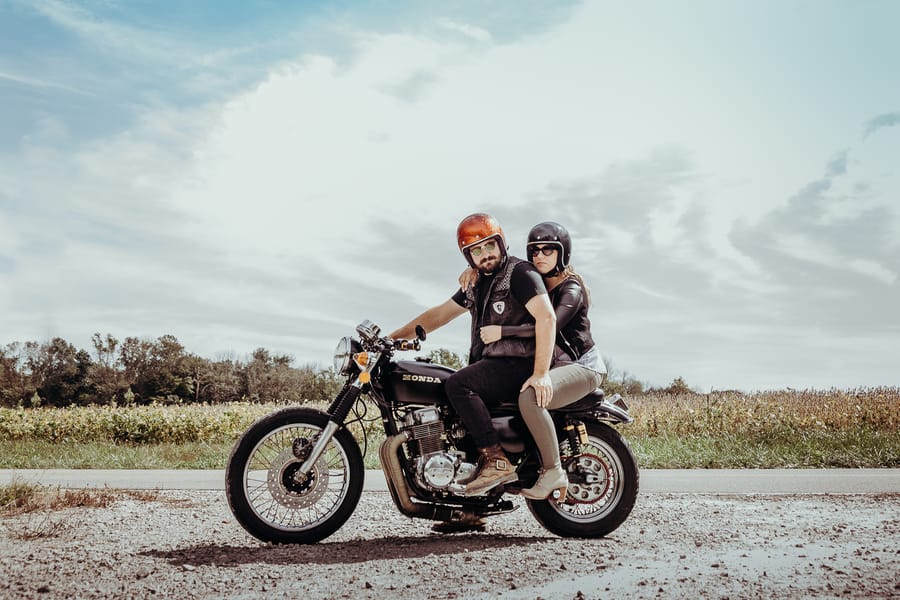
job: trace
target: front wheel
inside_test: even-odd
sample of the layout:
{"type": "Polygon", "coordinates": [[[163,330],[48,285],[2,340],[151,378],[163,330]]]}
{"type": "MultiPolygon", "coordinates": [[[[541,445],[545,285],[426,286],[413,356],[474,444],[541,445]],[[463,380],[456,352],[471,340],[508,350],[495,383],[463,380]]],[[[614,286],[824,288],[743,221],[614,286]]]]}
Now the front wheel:
{"type": "Polygon", "coordinates": [[[574,464],[568,466],[569,482],[566,498],[560,501],[550,499],[541,501],[526,500],[527,506],[535,518],[548,530],[563,537],[597,538],[605,536],[620,526],[629,515],[636,501],[639,484],[639,473],[636,461],[629,447],[618,431],[603,423],[586,423],[588,442],[582,445],[582,454],[574,460],[574,464]]]}
{"type": "Polygon", "coordinates": [[[332,534],[345,523],[352,513],[361,497],[364,475],[364,463],[358,444],[347,429],[338,430],[306,477],[300,476],[298,472],[303,460],[328,422],[328,416],[319,410],[293,407],[277,411],[255,422],[236,443],[231,453],[226,470],[226,496],[230,507],[237,520],[251,535],[265,542],[305,544],[317,542],[332,534]]]}

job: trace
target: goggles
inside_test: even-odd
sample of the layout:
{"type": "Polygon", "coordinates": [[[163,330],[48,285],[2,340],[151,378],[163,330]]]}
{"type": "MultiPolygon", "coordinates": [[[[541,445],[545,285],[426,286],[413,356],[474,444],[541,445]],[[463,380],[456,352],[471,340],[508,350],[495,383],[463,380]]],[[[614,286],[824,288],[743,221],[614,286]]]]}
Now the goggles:
{"type": "Polygon", "coordinates": [[[490,241],[485,244],[473,247],[468,250],[472,257],[477,258],[481,256],[484,252],[493,253],[497,248],[497,241],[490,241]]]}
{"type": "Polygon", "coordinates": [[[545,256],[550,256],[559,249],[555,246],[530,246],[529,249],[529,256],[533,257],[538,255],[539,253],[545,256]]]}

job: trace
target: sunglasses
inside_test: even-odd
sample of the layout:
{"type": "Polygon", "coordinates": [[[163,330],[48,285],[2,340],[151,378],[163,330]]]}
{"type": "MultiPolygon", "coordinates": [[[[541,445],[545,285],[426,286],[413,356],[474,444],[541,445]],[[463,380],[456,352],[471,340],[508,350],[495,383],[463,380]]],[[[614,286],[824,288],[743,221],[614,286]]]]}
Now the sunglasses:
{"type": "Polygon", "coordinates": [[[483,252],[491,253],[495,251],[497,247],[497,243],[493,240],[482,245],[471,248],[469,251],[472,257],[477,258],[481,256],[483,252]]]}
{"type": "Polygon", "coordinates": [[[529,248],[529,254],[533,257],[538,255],[539,253],[545,256],[551,256],[558,249],[554,246],[543,246],[541,247],[533,246],[529,248]]]}

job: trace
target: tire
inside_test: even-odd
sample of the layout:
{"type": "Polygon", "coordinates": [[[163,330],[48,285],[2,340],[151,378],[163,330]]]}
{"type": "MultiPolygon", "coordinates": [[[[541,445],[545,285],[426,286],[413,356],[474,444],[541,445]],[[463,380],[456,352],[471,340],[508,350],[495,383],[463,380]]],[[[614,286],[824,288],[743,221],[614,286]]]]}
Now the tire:
{"type": "Polygon", "coordinates": [[[226,471],[226,497],[234,516],[247,531],[259,540],[280,544],[312,544],[336,532],[352,514],[361,496],[364,478],[364,462],[358,444],[348,430],[339,428],[314,466],[306,483],[297,483],[289,475],[303,463],[294,455],[293,444],[308,444],[326,425],[329,417],[323,412],[307,408],[293,407],[280,410],[262,418],[252,425],[236,443],[229,458],[226,471]]]}
{"type": "Polygon", "coordinates": [[[583,454],[576,459],[578,474],[573,474],[570,467],[570,481],[565,502],[553,500],[525,500],[528,508],[541,525],[553,533],[563,537],[597,538],[605,536],[619,527],[629,515],[636,501],[639,485],[639,472],[635,458],[629,447],[618,431],[603,423],[585,423],[589,441],[582,446],[583,454]],[[577,483],[578,475],[595,475],[599,481],[589,483],[577,483]]]}

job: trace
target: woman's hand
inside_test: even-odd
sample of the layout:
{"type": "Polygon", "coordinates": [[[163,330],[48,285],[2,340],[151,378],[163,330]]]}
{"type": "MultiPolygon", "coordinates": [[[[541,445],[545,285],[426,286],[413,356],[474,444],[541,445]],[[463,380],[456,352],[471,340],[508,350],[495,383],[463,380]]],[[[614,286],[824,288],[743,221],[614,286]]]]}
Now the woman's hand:
{"type": "Polygon", "coordinates": [[[487,344],[500,340],[502,336],[501,326],[497,325],[488,325],[490,326],[485,326],[480,329],[480,336],[483,342],[487,344]]]}
{"type": "Polygon", "coordinates": [[[478,276],[477,271],[470,267],[467,267],[461,274],[458,279],[461,289],[464,291],[470,288],[474,285],[477,280],[478,276]]]}
{"type": "Polygon", "coordinates": [[[553,397],[553,392],[552,381],[548,375],[539,376],[532,373],[532,376],[525,382],[520,390],[520,393],[531,387],[535,390],[536,402],[539,407],[547,408],[550,404],[553,397]]]}

